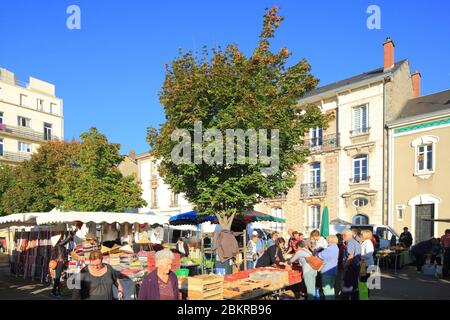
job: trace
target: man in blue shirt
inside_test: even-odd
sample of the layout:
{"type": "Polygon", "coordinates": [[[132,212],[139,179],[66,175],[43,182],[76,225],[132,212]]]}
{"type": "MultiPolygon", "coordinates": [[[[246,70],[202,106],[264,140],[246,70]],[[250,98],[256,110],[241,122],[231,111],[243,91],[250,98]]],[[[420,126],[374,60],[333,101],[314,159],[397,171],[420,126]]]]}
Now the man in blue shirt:
{"type": "Polygon", "coordinates": [[[352,231],[348,229],[343,232],[343,237],[344,243],[346,247],[344,257],[344,285],[342,289],[342,299],[360,300],[359,299],[358,282],[359,278],[360,268],[359,263],[361,259],[361,246],[359,242],[355,239],[352,231]]]}
{"type": "Polygon", "coordinates": [[[334,235],[328,236],[328,246],[320,252],[318,253],[318,257],[323,260],[324,264],[321,271],[322,277],[322,286],[324,295],[326,300],[335,300],[335,285],[337,273],[337,269],[339,253],[339,249],[337,245],[339,239],[334,235]]]}

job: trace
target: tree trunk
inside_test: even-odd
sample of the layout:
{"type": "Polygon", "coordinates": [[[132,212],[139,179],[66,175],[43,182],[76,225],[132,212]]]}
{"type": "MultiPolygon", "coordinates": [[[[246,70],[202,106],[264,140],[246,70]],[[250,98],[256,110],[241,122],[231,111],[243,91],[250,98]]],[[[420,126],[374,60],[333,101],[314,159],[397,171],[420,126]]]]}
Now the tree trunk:
{"type": "Polygon", "coordinates": [[[215,216],[217,217],[218,221],[222,228],[222,230],[231,230],[231,226],[237,211],[238,210],[234,209],[232,214],[229,218],[225,213],[225,212],[220,213],[216,213],[215,216]]]}

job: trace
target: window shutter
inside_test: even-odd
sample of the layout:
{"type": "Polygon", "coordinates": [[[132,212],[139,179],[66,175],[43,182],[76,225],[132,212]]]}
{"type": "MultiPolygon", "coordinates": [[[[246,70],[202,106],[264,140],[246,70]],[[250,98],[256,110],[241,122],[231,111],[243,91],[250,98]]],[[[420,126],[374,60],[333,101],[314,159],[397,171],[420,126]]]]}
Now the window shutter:
{"type": "Polygon", "coordinates": [[[367,127],[367,106],[363,106],[364,107],[361,107],[362,115],[361,124],[363,130],[364,128],[364,132],[367,130],[365,130],[367,127]]]}

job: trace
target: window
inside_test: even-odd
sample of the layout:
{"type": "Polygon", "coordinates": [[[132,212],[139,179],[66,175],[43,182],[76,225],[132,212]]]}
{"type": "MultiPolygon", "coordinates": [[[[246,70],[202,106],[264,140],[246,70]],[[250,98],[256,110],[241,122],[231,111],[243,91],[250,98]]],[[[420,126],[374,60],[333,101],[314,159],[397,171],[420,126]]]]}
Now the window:
{"type": "Polygon", "coordinates": [[[312,188],[320,188],[321,178],[321,164],[318,162],[314,163],[313,162],[310,166],[310,183],[312,184],[312,188]]]}
{"type": "Polygon", "coordinates": [[[18,126],[24,127],[31,128],[31,120],[20,116],[18,116],[18,126]]]}
{"type": "Polygon", "coordinates": [[[172,205],[174,206],[178,206],[179,202],[179,194],[174,192],[172,192],[172,205]]]}
{"type": "Polygon", "coordinates": [[[358,198],[353,201],[354,206],[357,207],[363,207],[368,205],[368,200],[365,198],[358,198]]]}
{"type": "Polygon", "coordinates": [[[433,146],[434,145],[430,144],[429,145],[425,145],[421,146],[418,147],[417,159],[418,171],[420,172],[429,171],[433,171],[433,146]]]}
{"type": "Polygon", "coordinates": [[[52,103],[50,103],[50,113],[56,113],[56,104],[52,103]]]}
{"type": "Polygon", "coordinates": [[[439,140],[439,138],[435,136],[424,136],[414,140],[411,145],[415,148],[415,174],[422,177],[430,177],[426,174],[433,173],[435,170],[435,162],[436,156],[435,157],[436,148],[436,144],[439,140]]]}
{"type": "Polygon", "coordinates": [[[20,94],[20,105],[23,106],[27,106],[28,104],[27,99],[28,97],[26,95],[22,94],[20,94]]]}
{"type": "Polygon", "coordinates": [[[308,216],[309,228],[312,229],[318,229],[320,226],[320,221],[321,217],[320,212],[320,205],[309,206],[309,218],[308,216]]]}
{"type": "Polygon", "coordinates": [[[367,105],[363,105],[365,106],[361,106],[353,108],[353,129],[352,134],[356,135],[366,133],[368,132],[368,110],[367,105]]]}
{"type": "Polygon", "coordinates": [[[360,214],[356,215],[355,215],[353,219],[353,224],[358,225],[364,225],[369,223],[369,219],[366,215],[360,214]]]}
{"type": "Polygon", "coordinates": [[[157,207],[158,205],[157,192],[157,188],[153,188],[151,194],[152,207],[157,207]]]}
{"type": "Polygon", "coordinates": [[[321,146],[323,142],[323,129],[318,127],[314,128],[311,128],[310,131],[310,147],[314,147],[321,146]]]}
{"type": "Polygon", "coordinates": [[[404,205],[396,205],[397,217],[398,220],[403,220],[404,212],[406,206],[404,205]]]}
{"type": "Polygon", "coordinates": [[[0,156],[3,156],[3,140],[4,139],[0,138],[0,156]]]}
{"type": "Polygon", "coordinates": [[[48,123],[44,123],[44,140],[52,140],[52,125],[48,123]]]}
{"type": "Polygon", "coordinates": [[[356,183],[364,182],[368,181],[368,168],[367,163],[368,165],[368,159],[367,155],[358,155],[360,156],[356,156],[353,160],[353,182],[356,183]]]}
{"type": "Polygon", "coordinates": [[[44,105],[44,100],[40,99],[37,99],[37,108],[39,111],[43,111],[44,105]]]}
{"type": "Polygon", "coordinates": [[[26,143],[22,142],[19,141],[18,144],[18,151],[21,152],[27,153],[31,153],[31,144],[26,143]]]}
{"type": "MultiPolygon", "coordinates": [[[[271,208],[271,215],[278,218],[284,219],[283,212],[282,208],[277,207],[275,208],[271,208]]],[[[271,222],[271,229],[277,231],[281,233],[283,232],[283,223],[271,222]]]]}
{"type": "Polygon", "coordinates": [[[0,112],[0,124],[3,124],[3,112],[0,112]]]}

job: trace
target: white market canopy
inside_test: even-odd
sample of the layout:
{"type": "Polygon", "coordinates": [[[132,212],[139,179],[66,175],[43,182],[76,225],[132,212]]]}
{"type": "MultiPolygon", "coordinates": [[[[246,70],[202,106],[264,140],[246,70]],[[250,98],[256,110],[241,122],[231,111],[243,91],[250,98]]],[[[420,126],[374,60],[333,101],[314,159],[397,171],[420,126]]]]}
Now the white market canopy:
{"type": "Polygon", "coordinates": [[[36,220],[37,225],[55,224],[62,223],[73,223],[79,221],[85,223],[94,223],[98,224],[103,223],[109,223],[107,224],[117,223],[121,224],[126,223],[134,224],[134,223],[151,225],[156,224],[167,224],[169,217],[149,214],[127,213],[103,212],[51,212],[40,215],[36,220]]]}
{"type": "Polygon", "coordinates": [[[40,213],[21,213],[13,214],[6,216],[0,217],[0,225],[1,227],[22,226],[31,226],[36,225],[37,216],[38,217],[42,215],[47,213],[40,213]]]}

